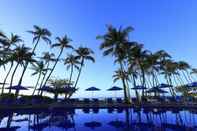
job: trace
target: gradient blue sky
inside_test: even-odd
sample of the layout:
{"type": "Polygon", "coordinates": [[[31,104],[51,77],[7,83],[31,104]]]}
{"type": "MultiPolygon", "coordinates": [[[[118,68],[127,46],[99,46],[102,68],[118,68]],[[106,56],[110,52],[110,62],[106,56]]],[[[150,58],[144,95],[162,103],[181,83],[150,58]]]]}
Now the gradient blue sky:
{"type": "MultiPolygon", "coordinates": [[[[197,0],[27,0],[0,0],[0,29],[7,33],[13,32],[23,36],[27,45],[31,46],[32,36],[24,31],[31,30],[33,25],[37,25],[48,28],[53,34],[53,38],[66,34],[73,39],[73,45],[76,47],[82,45],[87,46],[93,49],[95,53],[96,63],[94,64],[88,63],[84,69],[79,83],[80,89],[76,96],[84,97],[91,94],[82,91],[86,88],[94,85],[104,90],[113,85],[112,76],[115,67],[111,58],[102,56],[102,52],[98,48],[100,43],[95,38],[98,34],[102,34],[106,31],[105,24],[111,24],[115,26],[132,26],[136,29],[131,35],[130,39],[138,41],[144,44],[146,48],[152,51],[163,49],[169,52],[175,60],[183,60],[188,61],[192,66],[197,66],[196,52],[197,48],[197,0]]],[[[63,65],[59,64],[56,69],[53,75],[60,77],[65,77],[66,72],[63,65]]],[[[30,85],[35,81],[34,77],[30,77],[28,72],[25,77],[24,85],[30,85]]],[[[41,43],[36,52],[41,52],[48,47],[46,44],[41,43]]],[[[97,93],[99,96],[112,95],[110,93],[104,91],[97,93]]],[[[1,70],[1,77],[2,79],[4,74],[1,70]]],[[[54,50],[52,51],[57,52],[58,50],[54,50]]]]}

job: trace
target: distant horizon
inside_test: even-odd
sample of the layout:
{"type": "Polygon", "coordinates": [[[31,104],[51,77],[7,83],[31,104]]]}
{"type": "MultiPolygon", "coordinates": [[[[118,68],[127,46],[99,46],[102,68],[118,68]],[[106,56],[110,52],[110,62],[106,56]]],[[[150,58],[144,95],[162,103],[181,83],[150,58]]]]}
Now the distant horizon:
{"type": "MultiPolygon", "coordinates": [[[[25,44],[32,48],[32,36],[25,31],[32,29],[34,24],[49,29],[52,33],[53,43],[56,36],[62,37],[66,34],[73,40],[72,44],[76,47],[83,45],[89,47],[95,52],[94,56],[96,60],[95,64],[88,62],[83,71],[79,84],[80,90],[72,97],[85,97],[91,95],[91,92],[86,92],[85,89],[91,86],[95,86],[101,89],[101,91],[95,92],[94,95],[99,97],[114,96],[113,92],[105,91],[109,88],[114,85],[122,86],[121,82],[113,83],[112,76],[116,66],[114,64],[112,58],[103,56],[101,50],[99,49],[100,41],[96,40],[96,36],[106,32],[106,25],[110,24],[116,27],[123,26],[123,27],[132,26],[135,30],[131,33],[130,38],[133,41],[137,41],[140,43],[144,44],[145,48],[154,52],[158,50],[164,49],[173,56],[174,60],[183,60],[189,63],[193,67],[197,67],[197,60],[195,60],[197,45],[197,36],[196,38],[197,30],[197,15],[194,13],[197,12],[197,1],[193,0],[189,1],[183,0],[184,1],[173,0],[175,1],[168,0],[164,1],[160,0],[152,0],[148,1],[144,0],[136,0],[114,1],[110,0],[106,1],[102,0],[91,1],[91,0],[84,1],[60,0],[58,2],[52,1],[44,2],[46,1],[32,0],[27,2],[24,0],[17,1],[5,0],[0,1],[0,15],[1,19],[0,24],[0,30],[4,32],[8,35],[12,32],[21,36],[25,40],[25,44]]],[[[66,78],[66,68],[63,64],[59,64],[52,75],[61,78],[66,78]]],[[[34,86],[33,81],[35,77],[31,77],[31,71],[25,74],[23,85],[28,86],[34,86]]],[[[42,42],[39,46],[37,52],[41,53],[46,47],[55,53],[59,50],[52,50],[48,48],[49,46],[42,42]]],[[[4,79],[5,74],[2,67],[0,72],[3,72],[0,76],[4,79]]],[[[117,96],[122,96],[123,92],[119,91],[117,96]]],[[[64,52],[63,57],[69,52],[64,52]]]]}

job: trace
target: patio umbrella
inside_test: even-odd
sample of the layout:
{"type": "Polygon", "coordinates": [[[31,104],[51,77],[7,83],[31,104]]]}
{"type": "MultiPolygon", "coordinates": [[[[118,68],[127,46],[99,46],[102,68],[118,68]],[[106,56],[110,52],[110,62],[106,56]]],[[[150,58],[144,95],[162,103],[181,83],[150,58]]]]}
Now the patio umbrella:
{"type": "Polygon", "coordinates": [[[123,90],[123,89],[117,86],[114,86],[106,90],[111,91],[115,91],[115,98],[117,94],[116,95],[117,91],[123,90]]]}
{"type": "Polygon", "coordinates": [[[95,87],[90,87],[85,90],[87,91],[91,91],[92,93],[92,99],[93,97],[93,92],[96,91],[100,91],[100,89],[95,87]]]}
{"type": "Polygon", "coordinates": [[[165,88],[174,87],[172,85],[166,84],[164,83],[162,83],[156,86],[156,87],[161,88],[165,88]]]}
{"type": "Polygon", "coordinates": [[[25,87],[20,85],[14,85],[16,86],[7,87],[6,89],[19,90],[27,90],[29,89],[25,87]]]}
{"type": "Polygon", "coordinates": [[[90,121],[92,122],[87,122],[84,124],[86,127],[90,127],[92,129],[96,129],[94,128],[99,127],[103,125],[99,122],[95,121],[90,121]]]}

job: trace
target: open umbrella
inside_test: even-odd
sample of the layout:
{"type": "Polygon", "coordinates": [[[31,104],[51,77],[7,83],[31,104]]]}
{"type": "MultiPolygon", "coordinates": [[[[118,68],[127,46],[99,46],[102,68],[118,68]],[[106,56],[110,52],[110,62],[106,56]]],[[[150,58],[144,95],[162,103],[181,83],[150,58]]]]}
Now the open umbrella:
{"type": "Polygon", "coordinates": [[[18,90],[27,90],[29,89],[25,87],[20,85],[16,85],[14,86],[8,87],[5,89],[18,90]]]}
{"type": "Polygon", "coordinates": [[[115,91],[115,98],[117,94],[116,95],[117,91],[123,90],[123,89],[117,86],[114,86],[106,90],[111,91],[115,91]]]}
{"type": "Polygon", "coordinates": [[[90,87],[85,90],[87,91],[91,91],[92,93],[92,99],[93,97],[93,92],[96,91],[100,91],[100,89],[95,87],[90,87]]]}

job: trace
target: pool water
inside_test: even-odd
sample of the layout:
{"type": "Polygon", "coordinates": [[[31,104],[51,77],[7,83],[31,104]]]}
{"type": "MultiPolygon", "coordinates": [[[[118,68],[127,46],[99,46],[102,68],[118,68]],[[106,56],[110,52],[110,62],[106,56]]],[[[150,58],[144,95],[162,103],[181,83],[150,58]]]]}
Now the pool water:
{"type": "Polygon", "coordinates": [[[49,110],[29,111],[25,110],[15,111],[0,111],[0,131],[93,131],[91,130],[100,131],[144,131],[142,130],[149,131],[175,131],[173,130],[180,131],[197,131],[197,114],[195,110],[191,111],[185,110],[174,110],[152,109],[135,109],[131,108],[127,109],[114,109],[71,109],[70,110],[66,109],[56,109],[48,111],[49,110]]]}

